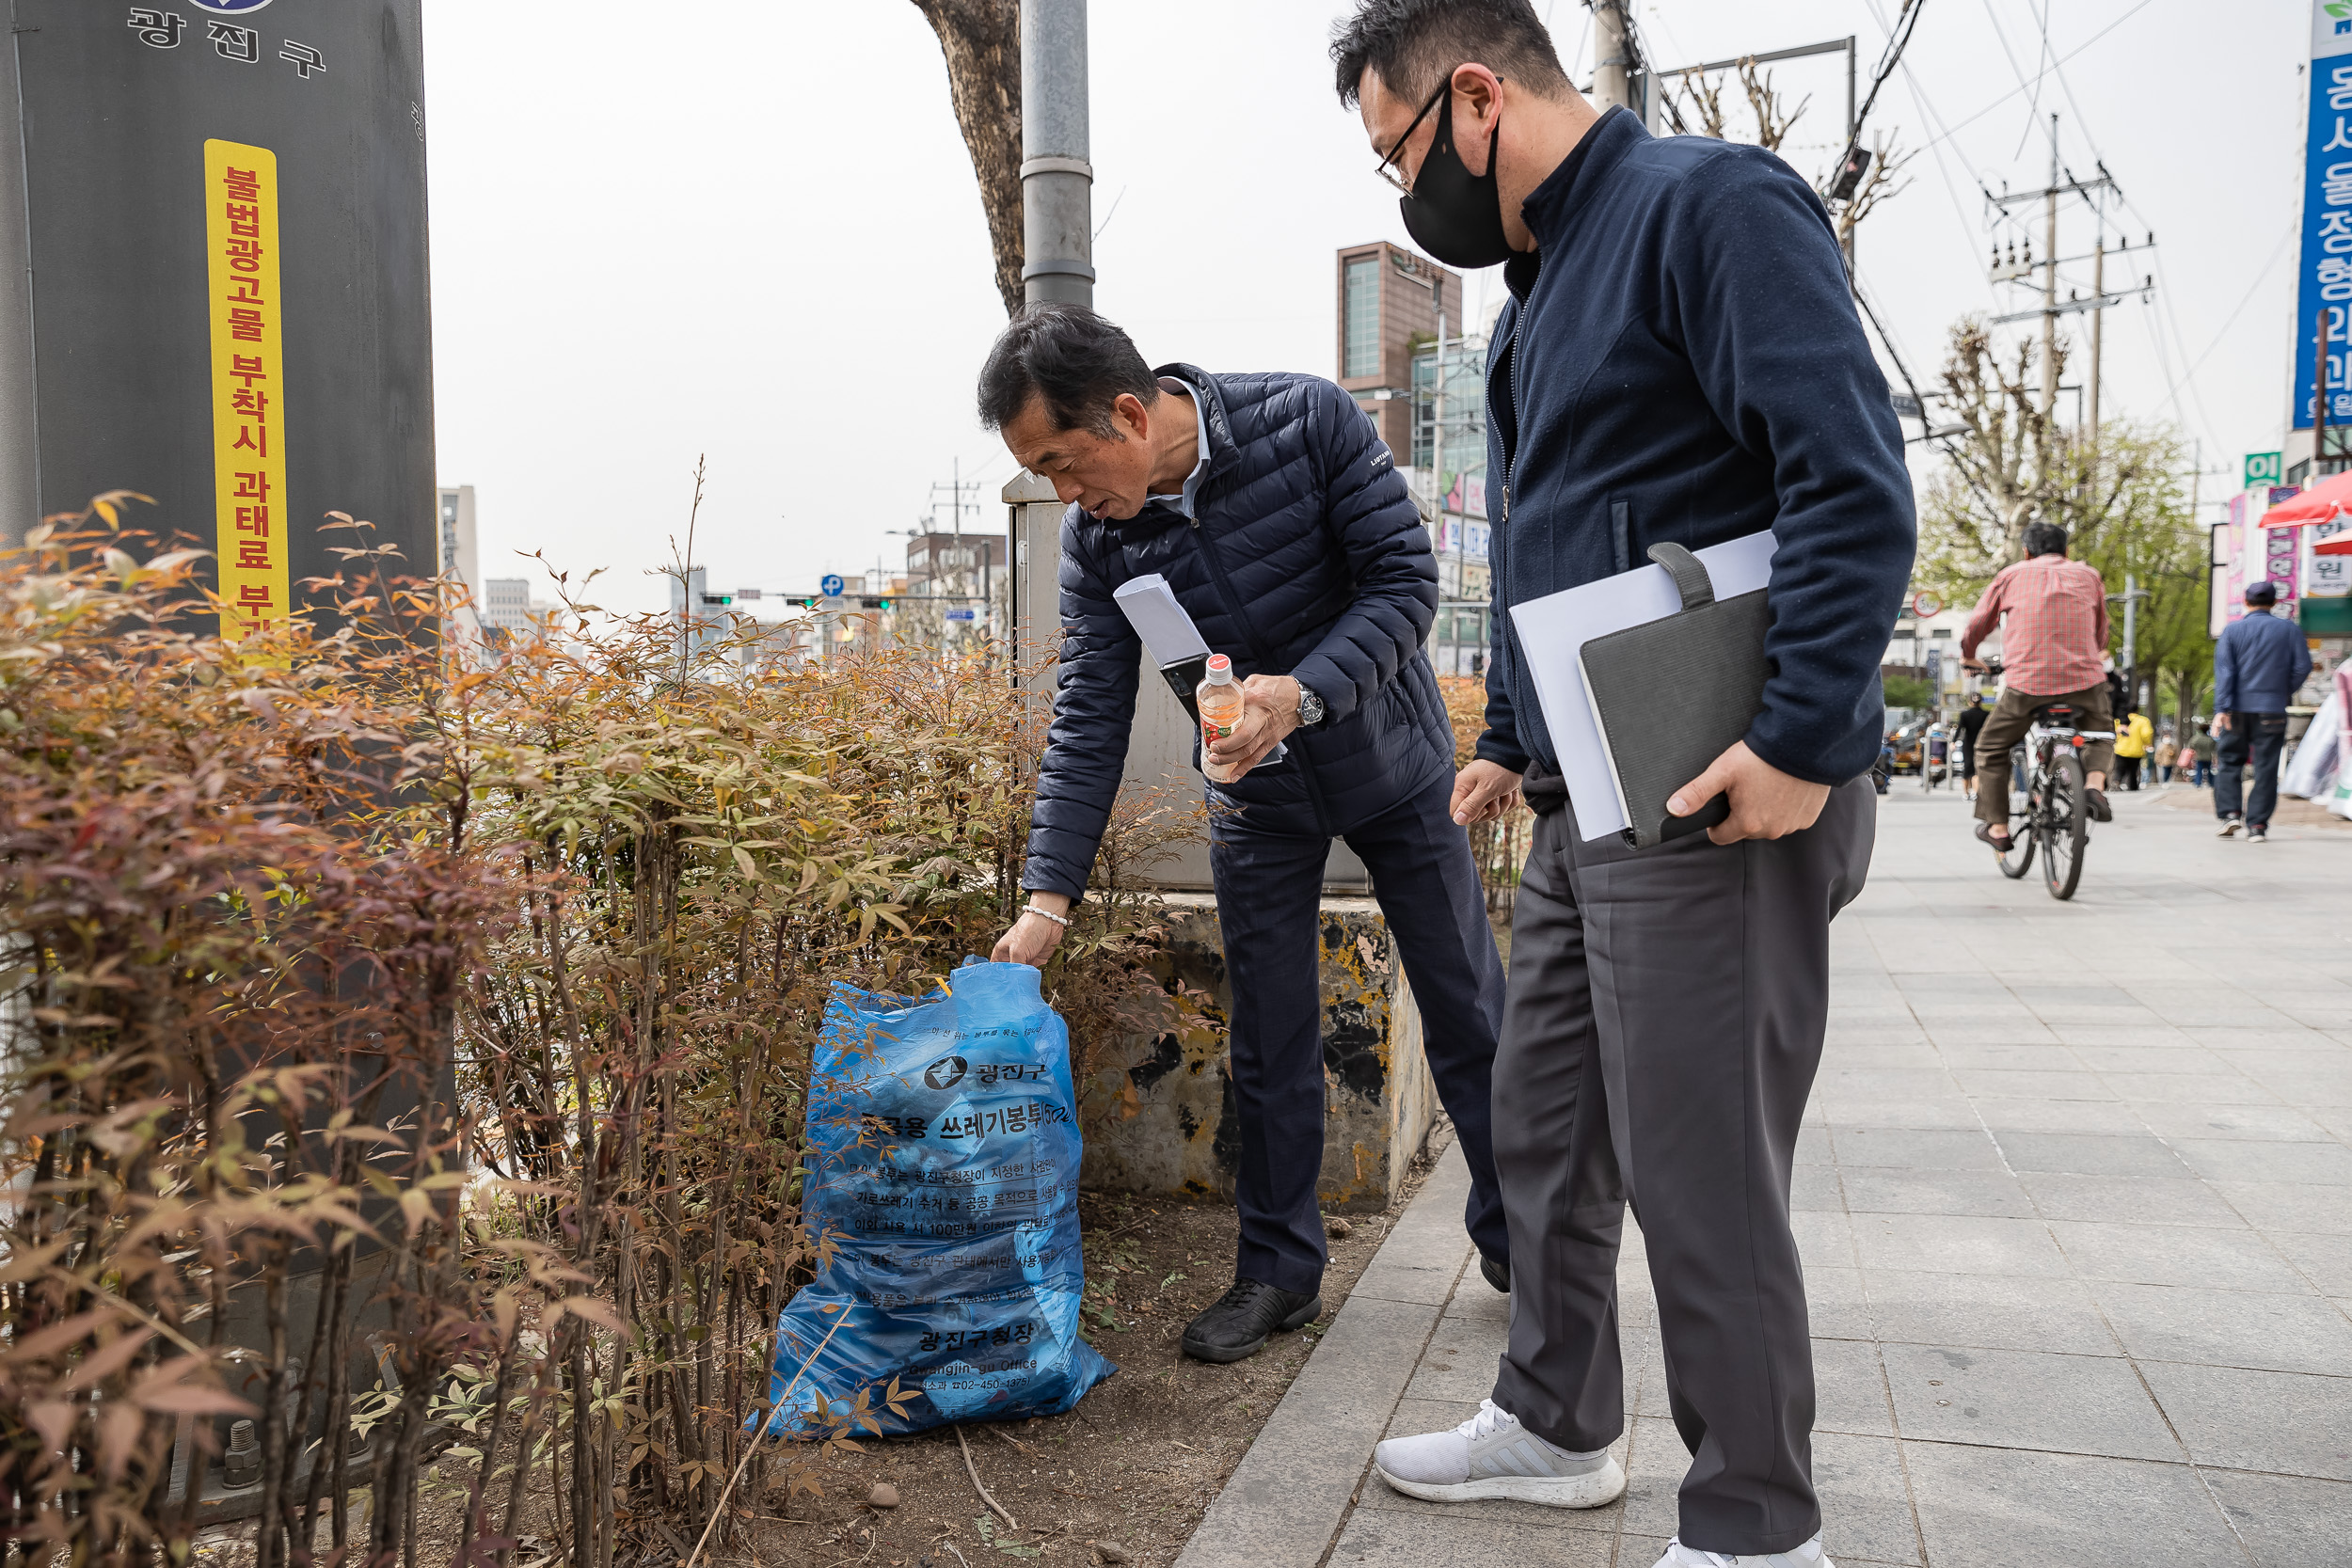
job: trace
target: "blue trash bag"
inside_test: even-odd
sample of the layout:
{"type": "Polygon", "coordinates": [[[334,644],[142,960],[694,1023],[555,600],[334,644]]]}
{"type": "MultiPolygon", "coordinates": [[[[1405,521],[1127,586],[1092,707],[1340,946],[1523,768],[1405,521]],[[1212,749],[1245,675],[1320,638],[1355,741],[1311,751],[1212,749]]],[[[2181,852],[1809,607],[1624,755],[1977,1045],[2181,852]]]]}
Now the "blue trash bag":
{"type": "Polygon", "coordinates": [[[1084,1268],[1076,1198],[1081,1148],[1065,1022],[1042,1000],[1037,968],[969,958],[945,990],[920,1001],[834,987],[812,1063],[803,1206],[812,1236],[829,1245],[815,1278],[782,1311],[768,1396],[745,1425],[770,1435],[810,1437],[850,1426],[861,1410],[890,1435],[953,1422],[1063,1414],[1116,1369],[1078,1335],[1084,1268]],[[894,1380],[906,1398],[896,1410],[884,1399],[894,1380]]]}

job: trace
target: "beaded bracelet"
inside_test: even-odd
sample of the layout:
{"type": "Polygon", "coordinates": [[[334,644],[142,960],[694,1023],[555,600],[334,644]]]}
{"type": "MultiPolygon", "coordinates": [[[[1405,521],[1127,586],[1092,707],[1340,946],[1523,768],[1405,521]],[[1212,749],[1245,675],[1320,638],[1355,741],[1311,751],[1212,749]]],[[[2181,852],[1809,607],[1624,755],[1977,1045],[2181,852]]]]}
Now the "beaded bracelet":
{"type": "Polygon", "coordinates": [[[1072,922],[1067,916],[1056,913],[1033,903],[1028,903],[1024,905],[1025,912],[1038,914],[1066,928],[1072,927],[1072,922]]]}

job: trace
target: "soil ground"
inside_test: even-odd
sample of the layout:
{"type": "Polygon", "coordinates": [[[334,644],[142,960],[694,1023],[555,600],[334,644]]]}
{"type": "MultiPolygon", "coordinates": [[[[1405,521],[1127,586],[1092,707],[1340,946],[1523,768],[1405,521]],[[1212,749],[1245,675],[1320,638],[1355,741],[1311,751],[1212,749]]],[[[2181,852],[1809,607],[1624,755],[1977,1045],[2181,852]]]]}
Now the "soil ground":
{"type": "MultiPolygon", "coordinates": [[[[1108,1543],[1118,1554],[1098,1560],[1168,1565],[1310,1354],[1323,1325],[1278,1338],[1255,1358],[1222,1368],[1184,1358],[1179,1348],[1184,1324],[1231,1285],[1237,1223],[1230,1204],[1185,1204],[1111,1194],[1081,1195],[1089,1279],[1087,1317],[1092,1342],[1120,1369],[1066,1416],[1010,1424],[968,1424],[961,1429],[979,1480],[1021,1526],[1015,1532],[991,1514],[976,1493],[953,1428],[863,1444],[865,1452],[836,1454],[816,1467],[824,1495],[785,1502],[780,1481],[738,1547],[721,1559],[754,1568],[972,1568],[1038,1558],[1074,1564],[1098,1561],[1094,1543],[1108,1543]],[[886,1481],[898,1493],[895,1509],[867,1506],[874,1484],[886,1481]]],[[[1333,1237],[1322,1292],[1327,1323],[1452,1136],[1442,1122],[1411,1174],[1398,1204],[1379,1214],[1346,1216],[1346,1234],[1333,1237]]]]}

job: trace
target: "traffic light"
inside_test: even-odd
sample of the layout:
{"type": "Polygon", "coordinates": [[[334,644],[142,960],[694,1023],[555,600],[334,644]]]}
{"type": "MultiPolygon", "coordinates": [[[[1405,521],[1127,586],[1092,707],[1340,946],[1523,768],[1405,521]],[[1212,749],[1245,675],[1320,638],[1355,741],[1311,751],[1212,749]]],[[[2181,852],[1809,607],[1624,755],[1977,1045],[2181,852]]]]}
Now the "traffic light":
{"type": "Polygon", "coordinates": [[[706,606],[730,606],[734,601],[733,596],[728,594],[716,594],[706,593],[702,594],[702,603],[706,606]]]}
{"type": "Polygon", "coordinates": [[[892,600],[886,596],[863,596],[860,601],[861,608],[872,610],[889,610],[892,607],[892,600]]]}

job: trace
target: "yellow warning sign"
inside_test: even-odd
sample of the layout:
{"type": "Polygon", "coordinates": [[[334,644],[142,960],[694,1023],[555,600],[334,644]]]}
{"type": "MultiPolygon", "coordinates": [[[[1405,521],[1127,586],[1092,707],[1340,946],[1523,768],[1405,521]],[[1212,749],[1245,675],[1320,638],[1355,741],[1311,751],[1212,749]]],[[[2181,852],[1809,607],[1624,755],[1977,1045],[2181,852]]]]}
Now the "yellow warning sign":
{"type": "Polygon", "coordinates": [[[278,254],[278,190],[276,156],[266,149],[219,140],[206,140],[204,165],[219,579],[225,634],[282,620],[291,612],[289,552],[286,535],[284,365],[278,254]]]}

